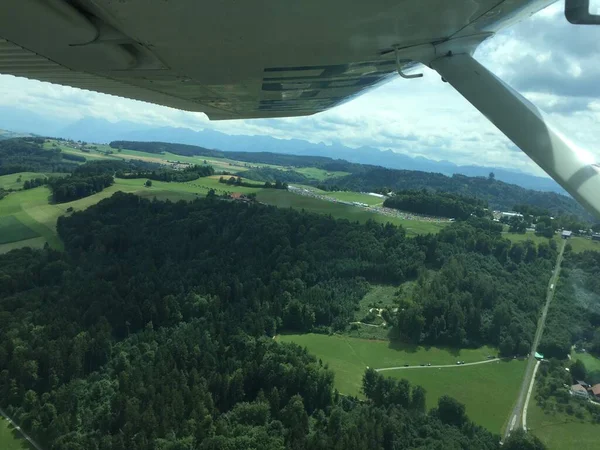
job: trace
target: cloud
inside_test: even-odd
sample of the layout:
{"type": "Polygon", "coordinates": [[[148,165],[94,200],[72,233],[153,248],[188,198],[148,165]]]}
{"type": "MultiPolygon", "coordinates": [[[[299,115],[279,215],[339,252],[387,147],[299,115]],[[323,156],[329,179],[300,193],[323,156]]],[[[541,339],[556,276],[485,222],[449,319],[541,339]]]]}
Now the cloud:
{"type": "MultiPolygon", "coordinates": [[[[320,114],[302,118],[263,119],[211,122],[201,113],[190,113],[137,101],[7,76],[0,76],[0,105],[29,109],[41,114],[65,118],[65,125],[85,117],[96,117],[114,121],[131,121],[161,127],[165,126],[184,127],[198,130],[207,128],[230,134],[243,135],[267,135],[284,139],[301,139],[316,143],[340,143],[355,148],[367,146],[462,164],[494,165],[540,174],[540,169],[449,85],[441,81],[438,74],[426,68],[418,68],[424,72],[424,78],[408,80],[398,78],[352,101],[320,114]]],[[[488,40],[476,52],[477,59],[540,107],[564,133],[600,159],[597,137],[600,133],[600,64],[600,27],[583,27],[570,25],[563,16],[563,3],[559,2],[488,40]]]]}

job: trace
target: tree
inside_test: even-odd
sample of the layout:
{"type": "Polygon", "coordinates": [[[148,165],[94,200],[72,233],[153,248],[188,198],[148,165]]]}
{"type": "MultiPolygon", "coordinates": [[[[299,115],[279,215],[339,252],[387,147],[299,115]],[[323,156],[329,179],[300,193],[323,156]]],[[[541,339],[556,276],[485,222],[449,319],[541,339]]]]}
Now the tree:
{"type": "Polygon", "coordinates": [[[146,179],[145,186],[146,187],[151,187],[152,185],[152,181],[148,179],[147,181],[146,179]]]}
{"type": "Polygon", "coordinates": [[[445,395],[440,397],[438,401],[437,414],[442,422],[450,425],[461,426],[466,421],[465,406],[453,398],[445,395]]]}
{"type": "Polygon", "coordinates": [[[581,360],[577,359],[571,364],[570,368],[570,372],[574,380],[585,380],[587,375],[587,373],[586,368],[584,364],[581,360]]]}
{"type": "Polygon", "coordinates": [[[419,412],[424,413],[426,408],[426,390],[422,386],[418,385],[413,386],[411,396],[411,409],[419,412]]]}
{"type": "Polygon", "coordinates": [[[546,450],[546,446],[535,436],[531,433],[527,433],[522,429],[518,429],[513,432],[503,445],[503,450],[546,450]]]}

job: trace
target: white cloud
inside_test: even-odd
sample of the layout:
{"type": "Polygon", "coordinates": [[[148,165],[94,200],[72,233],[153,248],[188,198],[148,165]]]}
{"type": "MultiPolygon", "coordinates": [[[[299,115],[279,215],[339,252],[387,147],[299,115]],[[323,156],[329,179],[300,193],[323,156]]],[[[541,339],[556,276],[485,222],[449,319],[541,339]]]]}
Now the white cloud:
{"type": "MultiPolygon", "coordinates": [[[[211,122],[202,113],[189,113],[136,101],[7,76],[0,76],[0,105],[23,108],[71,122],[84,117],[96,117],[116,121],[128,121],[161,126],[187,127],[196,130],[209,128],[230,134],[266,135],[287,139],[294,138],[326,143],[339,142],[350,147],[371,146],[463,164],[493,165],[524,170],[540,174],[540,170],[488,121],[434,72],[424,67],[424,78],[409,80],[397,79],[357,99],[326,112],[311,117],[211,122]]],[[[596,136],[600,134],[600,39],[600,27],[578,27],[568,24],[562,13],[563,3],[559,2],[485,42],[476,53],[477,59],[537,104],[572,139],[600,159],[596,136]]]]}

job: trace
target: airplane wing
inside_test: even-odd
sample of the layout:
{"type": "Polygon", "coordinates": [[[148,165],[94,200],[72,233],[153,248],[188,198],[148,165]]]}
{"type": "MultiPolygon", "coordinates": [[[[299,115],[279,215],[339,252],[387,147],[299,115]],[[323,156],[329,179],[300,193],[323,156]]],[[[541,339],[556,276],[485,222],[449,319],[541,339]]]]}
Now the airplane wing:
{"type": "Polygon", "coordinates": [[[474,0],[377,0],[361,1],[331,0],[294,2],[277,0],[242,1],[226,0],[203,2],[195,0],[3,0],[0,9],[0,73],[9,74],[121,96],[186,110],[204,112],[213,120],[307,115],[326,110],[396,76],[396,63],[392,49],[443,41],[468,33],[490,33],[513,20],[523,18],[552,2],[548,0],[522,1],[474,0]]]}
{"type": "MultiPolygon", "coordinates": [[[[0,72],[149,102],[185,110],[205,112],[210,119],[235,119],[298,116],[313,114],[334,107],[400,74],[406,77],[405,71],[420,63],[433,68],[571,194],[600,218],[600,167],[586,154],[550,127],[535,107],[470,57],[478,45],[500,29],[524,19],[550,4],[555,0],[319,0],[291,1],[273,0],[201,2],[197,0],[2,0],[0,19],[0,72]],[[529,134],[521,124],[529,125],[529,134]]],[[[589,0],[567,0],[567,19],[580,23],[594,23],[588,11],[589,0]]]]}

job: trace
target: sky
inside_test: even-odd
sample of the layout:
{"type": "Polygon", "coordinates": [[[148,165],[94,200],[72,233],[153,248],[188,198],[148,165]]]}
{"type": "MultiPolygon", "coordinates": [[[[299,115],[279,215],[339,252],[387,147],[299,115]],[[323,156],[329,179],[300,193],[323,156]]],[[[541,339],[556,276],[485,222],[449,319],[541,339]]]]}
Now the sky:
{"type": "MultiPolygon", "coordinates": [[[[540,175],[541,171],[501,133],[433,71],[423,66],[424,78],[409,80],[398,78],[350,102],[314,116],[295,118],[210,122],[204,114],[186,112],[126,99],[4,75],[0,75],[0,105],[31,110],[72,121],[87,117],[103,118],[112,121],[128,121],[161,126],[183,127],[198,130],[208,128],[231,134],[266,135],[286,139],[294,138],[326,143],[339,142],[350,147],[370,146],[437,160],[446,160],[459,164],[474,164],[515,169],[540,175]]],[[[502,31],[482,44],[474,55],[477,60],[537,105],[554,125],[574,142],[588,150],[600,161],[600,39],[600,26],[575,26],[568,23],[563,14],[564,3],[559,1],[525,21],[502,31]]]]}

